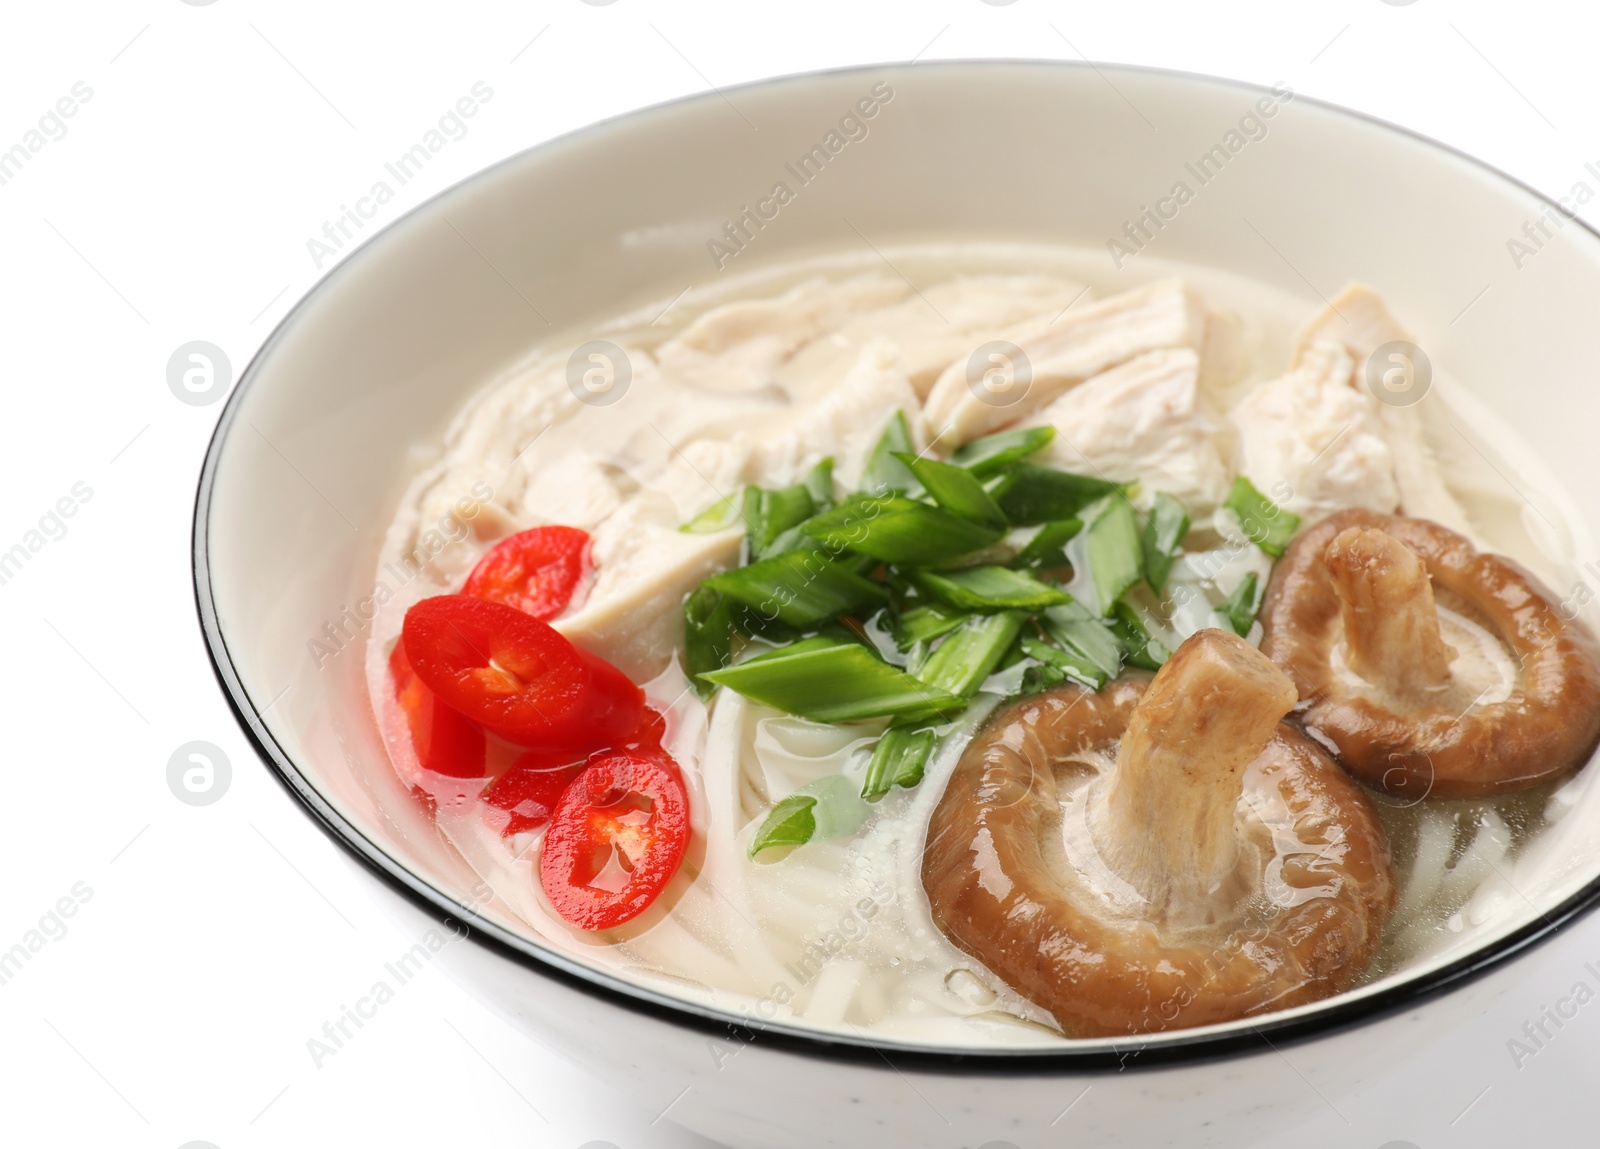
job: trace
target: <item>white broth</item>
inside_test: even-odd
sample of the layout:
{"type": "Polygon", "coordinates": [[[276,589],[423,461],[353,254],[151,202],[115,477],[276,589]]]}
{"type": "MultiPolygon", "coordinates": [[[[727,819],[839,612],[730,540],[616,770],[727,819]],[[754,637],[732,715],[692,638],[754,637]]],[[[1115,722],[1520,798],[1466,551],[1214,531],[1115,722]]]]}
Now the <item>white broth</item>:
{"type": "MultiPolygon", "coordinates": [[[[819,457],[832,456],[840,488],[853,489],[892,411],[911,414],[914,444],[938,457],[956,447],[922,411],[941,374],[984,343],[1051,322],[1134,286],[1107,278],[1103,253],[1036,245],[911,246],[878,254],[829,256],[735,279],[543,341],[497,381],[462,380],[472,395],[440,442],[416,445],[419,471],[402,496],[378,564],[404,581],[374,621],[367,673],[374,699],[387,690],[387,660],[408,605],[454,591],[495,540],[545,522],[579,527],[594,536],[595,579],[581,602],[552,624],[576,644],[622,668],[669,718],[664,744],[688,782],[694,844],[660,905],[618,929],[592,935],[563,923],[539,886],[540,830],[502,838],[471,798],[439,804],[438,827],[532,937],[636,980],[766,1021],[781,1019],[863,1035],[949,1045],[1050,1045],[1064,1040],[1048,1013],[1014,992],[937,929],[918,872],[929,817],[970,734],[1020,681],[1020,669],[995,673],[929,762],[921,783],[867,803],[854,798],[883,719],[836,726],[799,719],[723,689],[702,703],[683,672],[681,601],[703,577],[739,563],[742,527],[688,534],[678,528],[752,483],[772,488],[799,481],[819,457]],[[751,841],[770,806],[795,792],[823,794],[830,824],[785,856],[748,856],[751,841]],[[569,384],[572,348],[597,339],[624,349],[626,389],[616,402],[585,404],[569,384]],[[475,501],[470,521],[455,517],[460,500],[475,501]]],[[[1217,604],[1252,573],[1264,585],[1272,560],[1239,542],[1220,501],[1242,464],[1335,476],[1311,491],[1290,483],[1274,497],[1311,521],[1353,498],[1443,522],[1532,569],[1559,597],[1580,578],[1559,492],[1531,515],[1505,476],[1522,478],[1531,451],[1484,425],[1470,399],[1435,367],[1434,393],[1416,407],[1384,408],[1366,391],[1305,381],[1303,393],[1282,393],[1297,330],[1321,307],[1219,271],[1150,262],[1151,282],[1177,275],[1207,308],[1198,387],[1191,396],[1137,386],[1100,406],[1068,389],[1050,410],[1060,421],[1055,466],[1096,469],[1181,498],[1195,522],[1171,583],[1196,592],[1179,610],[1146,603],[1151,629],[1170,644],[1216,621],[1217,604]]],[[[1515,905],[1506,874],[1589,780],[1589,772],[1499,800],[1438,802],[1374,797],[1389,833],[1400,894],[1370,981],[1482,937],[1515,905]]],[[[1476,624],[1448,613],[1463,636],[1476,624]]],[[[1085,597],[1080,566],[1071,593],[1085,597]]]]}

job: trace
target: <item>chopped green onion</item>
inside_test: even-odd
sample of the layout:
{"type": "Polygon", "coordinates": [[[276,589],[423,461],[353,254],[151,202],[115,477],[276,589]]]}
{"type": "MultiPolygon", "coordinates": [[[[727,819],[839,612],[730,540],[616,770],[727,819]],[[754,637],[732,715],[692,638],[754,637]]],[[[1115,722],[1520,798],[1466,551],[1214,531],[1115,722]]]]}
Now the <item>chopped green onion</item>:
{"type": "Polygon", "coordinates": [[[1248,572],[1234,591],[1217,608],[1228,620],[1235,633],[1242,637],[1248,635],[1259,608],[1256,598],[1258,579],[1256,572],[1248,572]]]}
{"type": "Polygon", "coordinates": [[[1189,529],[1191,522],[1188,512],[1178,500],[1167,494],[1158,492],[1154,497],[1152,508],[1146,522],[1142,538],[1143,559],[1145,579],[1152,590],[1159,594],[1163,589],[1175,559],[1176,553],[1189,529]]]}
{"type": "Polygon", "coordinates": [[[810,795],[794,794],[774,805],[753,838],[749,851],[751,858],[769,848],[802,845],[810,841],[817,828],[813,809],[817,804],[818,799],[810,795]]]}
{"type": "Polygon", "coordinates": [[[985,478],[1041,450],[1052,441],[1056,433],[1054,427],[1045,425],[986,436],[963,445],[950,456],[949,463],[966,469],[979,478],[985,478]]]}
{"type": "Polygon", "coordinates": [[[887,562],[920,566],[954,558],[993,544],[1003,536],[1003,531],[973,523],[946,511],[897,494],[881,496],[855,496],[828,513],[813,518],[803,527],[805,533],[833,547],[846,548],[887,562]]]}
{"type": "Polygon", "coordinates": [[[734,628],[734,600],[703,584],[687,597],[684,605],[685,627],[685,664],[690,683],[703,700],[715,691],[715,686],[701,679],[699,675],[728,665],[734,628]]]}
{"type": "Polygon", "coordinates": [[[1039,620],[1047,635],[1064,654],[1070,657],[1078,679],[1098,689],[1118,674],[1123,661],[1124,649],[1116,634],[1075,601],[1044,611],[1039,620]]]}
{"type": "Polygon", "coordinates": [[[1037,662],[1025,669],[1019,691],[1021,695],[1033,695],[1053,687],[1068,679],[1066,673],[1054,665],[1044,662],[1037,662]]]}
{"type": "Polygon", "coordinates": [[[1299,525],[1300,517],[1282,508],[1262,494],[1247,478],[1241,476],[1236,479],[1223,506],[1233,512],[1246,536],[1265,553],[1275,558],[1281,557],[1299,525]]]}
{"type": "Polygon", "coordinates": [[[1005,518],[1000,508],[973,473],[961,467],[931,459],[917,457],[908,453],[896,453],[895,457],[901,461],[942,508],[965,519],[995,527],[1005,526],[1005,518]]]}
{"type": "Polygon", "coordinates": [[[783,658],[793,657],[803,654],[851,645],[857,641],[854,635],[839,634],[839,630],[830,629],[828,634],[821,633],[789,643],[747,658],[737,665],[742,667],[783,658]]]}
{"type": "Polygon", "coordinates": [[[1099,615],[1110,616],[1113,605],[1142,578],[1142,555],[1140,538],[1132,507],[1126,498],[1119,493],[1108,497],[1086,512],[1085,555],[1089,575],[1094,587],[1099,615]]]}
{"type": "Polygon", "coordinates": [[[1095,690],[1101,689],[1108,680],[1095,665],[1071,652],[1054,646],[1036,638],[1024,637],[1021,642],[1024,653],[1055,672],[1053,686],[1063,680],[1069,679],[1095,690]]]}
{"type": "Polygon", "coordinates": [[[1149,670],[1158,670],[1172,654],[1160,640],[1152,636],[1136,610],[1129,603],[1118,601],[1110,625],[1127,650],[1127,661],[1129,665],[1149,670]]]}
{"type": "MultiPolygon", "coordinates": [[[[1014,642],[1000,661],[996,668],[995,673],[1000,673],[1026,660],[1027,656],[1021,645],[1021,635],[1019,634],[1018,640],[1014,642]]],[[[1028,616],[1024,615],[1024,627],[1028,616]]]]}
{"type": "Polygon", "coordinates": [[[929,728],[892,727],[879,739],[867,768],[861,793],[862,798],[871,801],[883,797],[894,785],[909,788],[920,782],[927,762],[937,742],[937,735],[929,728]]]}
{"type": "Polygon", "coordinates": [[[713,533],[732,528],[739,523],[741,515],[739,502],[732,498],[727,498],[718,501],[681,526],[679,530],[685,533],[713,533]]]}
{"type": "Polygon", "coordinates": [[[958,712],[966,704],[964,699],[932,689],[916,678],[885,662],[863,645],[813,638],[704,675],[707,679],[754,700],[816,722],[837,723],[884,716],[921,718],[958,712]]]}
{"type": "Polygon", "coordinates": [[[930,595],[951,606],[964,610],[986,612],[1015,609],[1038,610],[1072,601],[1067,594],[1038,580],[1027,573],[998,566],[980,566],[962,570],[945,572],[917,571],[913,576],[917,584],[930,595]]]}
{"type": "Polygon", "coordinates": [[[950,633],[919,668],[916,676],[936,689],[969,698],[997,667],[1000,661],[1019,637],[1025,615],[1018,612],[1002,612],[995,614],[974,616],[950,633]]]}
{"type": "Polygon", "coordinates": [[[779,552],[775,545],[783,536],[814,515],[814,501],[805,483],[775,490],[751,486],[745,489],[743,513],[746,522],[749,553],[753,562],[779,552]]]}
{"type": "Polygon", "coordinates": [[[791,551],[713,576],[702,584],[737,600],[766,622],[777,621],[792,627],[809,628],[867,603],[887,600],[886,589],[831,560],[820,549],[791,551]]]}
{"type": "Polygon", "coordinates": [[[1117,483],[1023,462],[992,484],[990,492],[1010,522],[1017,525],[1028,525],[1071,518],[1091,503],[1121,489],[1117,483]]]}
{"type": "Polygon", "coordinates": [[[1013,562],[1013,567],[1025,569],[1059,569],[1069,566],[1070,562],[1063,549],[1065,544],[1082,531],[1083,524],[1080,519],[1073,518],[1045,524],[1024,547],[1013,562]]]}
{"type": "Polygon", "coordinates": [[[821,459],[810,471],[802,482],[811,496],[815,514],[832,508],[835,502],[833,471],[834,461],[831,456],[821,459]]]}
{"type": "Polygon", "coordinates": [[[905,464],[895,457],[896,453],[909,453],[915,450],[910,435],[904,412],[898,409],[890,419],[869,457],[864,469],[859,489],[869,494],[880,495],[895,491],[913,494],[920,493],[920,487],[905,464]]]}
{"type": "Polygon", "coordinates": [[[970,612],[958,610],[941,603],[929,603],[908,609],[899,615],[894,631],[897,648],[902,651],[909,650],[916,642],[930,642],[956,629],[971,616],[970,612]]]}

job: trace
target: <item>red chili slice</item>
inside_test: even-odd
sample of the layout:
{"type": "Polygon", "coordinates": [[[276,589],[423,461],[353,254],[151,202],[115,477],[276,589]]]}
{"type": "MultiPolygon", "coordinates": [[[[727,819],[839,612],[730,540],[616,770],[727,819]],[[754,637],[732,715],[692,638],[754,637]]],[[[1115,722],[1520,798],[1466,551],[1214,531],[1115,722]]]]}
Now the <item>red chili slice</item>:
{"type": "Polygon", "coordinates": [[[483,800],[503,814],[491,816],[491,825],[498,826],[502,837],[506,837],[541,826],[548,822],[567,787],[585,768],[585,760],[573,761],[571,752],[534,750],[522,755],[509,770],[483,790],[483,800]],[[501,817],[506,824],[499,827],[501,817]]]}
{"type": "Polygon", "coordinates": [[[483,730],[440,700],[413,671],[403,642],[397,642],[392,652],[389,667],[394,703],[402,722],[394,724],[403,728],[390,734],[407,740],[414,755],[415,773],[408,755],[396,756],[404,782],[439,799],[441,789],[455,793],[461,788],[441,783],[441,779],[478,779],[486,777],[486,742],[483,730]]]}
{"type": "Polygon", "coordinates": [[[586,930],[605,930],[622,924],[641,914],[662,892],[682,862],[690,834],[688,798],[676,764],[662,753],[614,753],[595,758],[568,787],[557,806],[545,838],[540,865],[541,883],[555,910],[566,922],[586,930]]]}
{"type": "Polygon", "coordinates": [[[661,751],[667,736],[667,726],[664,714],[653,708],[646,708],[638,730],[622,743],[623,748],[628,749],[661,751]]]}
{"type": "Polygon", "coordinates": [[[416,675],[451,708],[514,743],[548,749],[593,750],[617,744],[638,730],[644,711],[643,693],[611,665],[579,650],[549,626],[503,604],[461,595],[447,595],[422,600],[409,609],[403,625],[403,640],[416,675]]]}
{"type": "Polygon", "coordinates": [[[588,571],[589,534],[577,528],[556,525],[526,529],[499,542],[483,556],[468,577],[461,593],[511,606],[541,621],[550,621],[565,610],[588,571]]]}

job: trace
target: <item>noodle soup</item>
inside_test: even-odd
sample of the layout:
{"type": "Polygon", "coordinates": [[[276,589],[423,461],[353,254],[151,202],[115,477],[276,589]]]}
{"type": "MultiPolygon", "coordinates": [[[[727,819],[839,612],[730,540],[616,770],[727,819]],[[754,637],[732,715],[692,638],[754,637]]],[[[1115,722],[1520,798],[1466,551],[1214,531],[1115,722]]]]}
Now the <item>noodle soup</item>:
{"type": "MultiPolygon", "coordinates": [[[[966,785],[978,744],[1038,700],[1102,699],[1138,683],[1115,721],[1140,731],[1158,716],[1133,694],[1192,696],[1209,675],[1292,675],[1267,628],[1296,539],[1345,512],[1426,520],[1478,551],[1509,556],[1553,587],[1574,581],[1560,531],[1529,515],[1501,475],[1518,471],[1521,447],[1480,435],[1469,399],[1438,377],[1420,402],[1399,405],[1368,384],[1368,360],[1406,336],[1375,293],[1355,286],[1321,309],[1212,270],[1174,267],[1131,292],[1097,283],[1095,254],[1033,247],[927,246],[876,257],[815,259],[550,342],[470,399],[403,496],[379,563],[407,577],[374,622],[367,681],[397,770],[448,840],[531,935],[619,973],[753,1017],[943,1045],[1050,1045],[1074,1037],[1206,1023],[1183,1012],[1217,987],[1212,968],[1259,950],[1276,908],[1335,898],[1310,879],[1286,894],[1285,868],[1334,865],[1368,907],[1369,938],[1328,969],[1309,967],[1294,991],[1321,997],[1470,942],[1516,898],[1506,872],[1571,805],[1594,739],[1574,729],[1563,768],[1504,792],[1462,797],[1353,781],[1352,747],[1305,716],[1312,698],[1286,678],[1285,712],[1261,718],[1261,738],[1286,738],[1373,845],[1370,866],[1354,866],[1342,831],[1310,845],[1274,828],[1266,741],[1242,749],[1215,776],[1245,779],[1204,799],[1227,840],[1127,861],[1097,803],[1140,767],[1130,733],[1049,757],[1053,789],[1030,876],[981,844],[1036,787],[992,796],[951,865],[977,896],[1013,906],[1018,881],[1038,881],[1035,902],[1078,898],[1076,926],[1204,954],[1172,1007],[1092,1031],[1055,994],[1002,972],[1022,944],[981,915],[945,903],[929,864],[929,825],[984,789],[966,785]],[[1178,882],[1210,867],[1227,878],[1178,882]]],[[[1452,678],[1431,698],[1475,723],[1532,680],[1491,620],[1432,572],[1419,575],[1452,678]]],[[[1330,642],[1330,674],[1407,714],[1424,703],[1360,679],[1358,630],[1330,642]]],[[[1587,635],[1554,598],[1555,628],[1571,628],[1579,678],[1587,635]]],[[[1170,810],[1120,822],[1151,838],[1170,810]]],[[[1261,991],[1236,1017],[1293,1004],[1261,991]]],[[[1158,773],[1148,800],[1178,801],[1158,773]]],[[[1117,949],[1073,934],[1091,957],[1117,949]]]]}

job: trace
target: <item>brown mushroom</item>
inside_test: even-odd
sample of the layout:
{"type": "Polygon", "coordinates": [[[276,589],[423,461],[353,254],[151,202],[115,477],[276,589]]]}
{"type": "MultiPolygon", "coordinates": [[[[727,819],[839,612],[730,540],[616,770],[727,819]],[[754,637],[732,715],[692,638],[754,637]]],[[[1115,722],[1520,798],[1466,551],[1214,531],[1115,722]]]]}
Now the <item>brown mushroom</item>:
{"type": "Polygon", "coordinates": [[[1564,619],[1549,592],[1530,574],[1503,556],[1479,552],[1462,536],[1433,522],[1351,508],[1329,517],[1297,536],[1274,572],[1262,606],[1263,651],[1291,676],[1303,702],[1299,717],[1308,731],[1335,749],[1344,766],[1365,783],[1410,798],[1476,798],[1516,791],[1563,775],[1586,763],[1600,739],[1600,663],[1594,638],[1581,622],[1564,619]]]}
{"type": "Polygon", "coordinates": [[[1281,720],[1296,701],[1292,683],[1252,646],[1232,634],[1206,629],[1186,640],[1154,677],[1124,677],[1097,693],[1071,686],[1020,700],[995,715],[964,752],[931,819],[921,875],[939,929],[1021,994],[1050,1012],[1069,1037],[1116,1036],[1217,1023],[1302,1004],[1349,988],[1370,965],[1394,899],[1392,870],[1383,828],[1368,797],[1314,742],[1281,720]]]}

